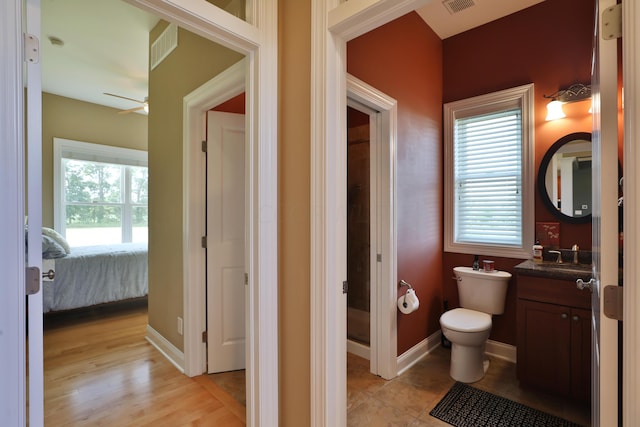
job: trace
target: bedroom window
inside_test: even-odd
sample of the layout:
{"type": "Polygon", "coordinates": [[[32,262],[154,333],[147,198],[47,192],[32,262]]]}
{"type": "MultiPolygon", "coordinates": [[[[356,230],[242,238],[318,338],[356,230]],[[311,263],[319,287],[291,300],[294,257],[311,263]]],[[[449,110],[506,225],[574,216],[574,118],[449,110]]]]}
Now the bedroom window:
{"type": "Polygon", "coordinates": [[[148,242],[148,181],[147,152],[135,150],[54,138],[54,226],[67,240],[71,246],[82,246],[134,242],[148,242]]]}
{"type": "Polygon", "coordinates": [[[445,251],[516,258],[529,257],[533,239],[534,226],[533,191],[533,107],[533,84],[451,103],[445,104],[445,251]]]}

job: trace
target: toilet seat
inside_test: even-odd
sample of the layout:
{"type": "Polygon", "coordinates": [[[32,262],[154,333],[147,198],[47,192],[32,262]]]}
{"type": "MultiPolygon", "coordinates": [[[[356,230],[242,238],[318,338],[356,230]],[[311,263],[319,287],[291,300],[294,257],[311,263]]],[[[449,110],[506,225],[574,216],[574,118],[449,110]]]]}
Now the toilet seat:
{"type": "Polygon", "coordinates": [[[451,330],[461,332],[477,332],[484,331],[491,328],[492,322],[490,314],[463,308],[457,308],[446,312],[441,316],[440,321],[441,325],[451,330]]]}

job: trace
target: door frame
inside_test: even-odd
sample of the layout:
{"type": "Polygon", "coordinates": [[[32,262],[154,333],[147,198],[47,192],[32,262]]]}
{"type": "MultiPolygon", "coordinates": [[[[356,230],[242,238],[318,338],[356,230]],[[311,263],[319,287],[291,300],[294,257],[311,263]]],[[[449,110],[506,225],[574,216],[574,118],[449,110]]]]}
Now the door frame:
{"type": "Polygon", "coordinates": [[[346,234],[346,103],[346,42],[426,4],[430,0],[351,0],[345,3],[338,0],[316,0],[312,4],[311,100],[311,204],[315,209],[311,219],[311,332],[311,391],[310,395],[311,426],[346,426],[346,306],[346,298],[342,291],[342,283],[346,278],[346,243],[343,238],[346,234]]]}
{"type": "Polygon", "coordinates": [[[623,388],[622,405],[623,409],[622,420],[624,426],[629,426],[640,419],[640,409],[636,398],[640,392],[640,349],[638,345],[638,331],[640,331],[640,314],[637,309],[640,305],[640,291],[637,285],[640,278],[640,267],[637,262],[640,255],[640,174],[636,165],[640,164],[640,152],[637,148],[640,141],[640,80],[640,32],[636,25],[640,20],[640,6],[635,1],[622,1],[623,14],[623,60],[624,132],[624,206],[624,234],[631,237],[624,241],[624,252],[623,279],[624,285],[623,332],[623,388]]]}
{"type": "MultiPolygon", "coordinates": [[[[277,0],[247,1],[247,17],[254,25],[237,18],[210,3],[187,0],[126,0],[133,4],[150,11],[192,32],[245,55],[246,67],[246,106],[248,162],[247,166],[248,190],[246,207],[248,216],[247,239],[248,306],[247,313],[247,384],[246,394],[247,410],[247,424],[252,426],[278,425],[279,401],[278,388],[279,368],[277,328],[272,327],[278,324],[278,296],[277,263],[278,249],[277,197],[277,115],[278,107],[277,42],[277,27],[278,7],[277,0]]],[[[187,232],[192,225],[189,216],[184,216],[186,226],[183,230],[184,274],[188,274],[192,256],[197,261],[204,256],[200,246],[195,253],[194,237],[187,232]]],[[[192,329],[193,321],[184,325],[185,339],[184,343],[185,359],[198,358],[190,352],[195,336],[199,336],[206,329],[192,329]]],[[[192,290],[190,286],[183,294],[183,304],[192,300],[192,290]]],[[[189,375],[197,374],[191,369],[198,365],[189,365],[189,375]]],[[[185,189],[184,197],[189,198],[191,194],[185,189]]],[[[185,310],[183,317],[191,312],[185,310]]],[[[201,115],[199,124],[204,122],[201,115]]]]}
{"type": "MultiPolygon", "coordinates": [[[[183,235],[184,283],[184,371],[189,377],[207,373],[207,344],[202,342],[202,332],[207,330],[206,286],[206,251],[202,248],[201,239],[206,233],[206,159],[201,149],[201,141],[206,140],[206,111],[246,91],[249,99],[247,76],[250,74],[248,57],[237,62],[185,97],[183,107],[183,160],[184,188],[183,211],[185,221],[183,235]]],[[[249,169],[256,166],[256,150],[250,139],[250,116],[246,113],[247,145],[246,197],[247,235],[245,252],[246,268],[249,274],[248,299],[245,310],[247,344],[246,351],[246,386],[247,420],[253,414],[273,408],[264,407],[257,399],[268,389],[277,402],[277,376],[274,384],[264,382],[271,373],[263,371],[257,362],[264,362],[258,357],[272,357],[270,364],[275,364],[277,369],[277,348],[262,344],[263,352],[258,356],[258,342],[277,343],[277,328],[263,328],[255,314],[260,297],[263,304],[272,298],[271,309],[277,310],[277,289],[273,289],[273,295],[265,295],[258,292],[255,268],[252,272],[251,260],[255,261],[256,245],[255,227],[250,226],[257,222],[255,199],[257,171],[249,169]]],[[[276,264],[276,248],[272,248],[273,252],[260,255],[269,258],[276,264]]],[[[257,418],[254,425],[272,425],[266,420],[258,424],[257,418]]],[[[271,319],[272,324],[277,324],[277,320],[271,319]]],[[[276,310],[272,315],[278,316],[276,310]]],[[[275,280],[272,285],[278,285],[275,280]]]]}
{"type": "MultiPolygon", "coordinates": [[[[26,119],[27,166],[26,175],[27,197],[26,213],[29,227],[33,230],[40,230],[42,226],[42,61],[31,63],[27,62],[27,80],[26,105],[28,112],[26,119]]],[[[28,370],[29,374],[28,383],[29,396],[28,415],[29,423],[35,426],[42,425],[44,421],[44,352],[43,329],[43,307],[42,276],[39,280],[40,291],[29,296],[27,313],[28,319],[28,370]]],[[[41,0],[27,0],[26,17],[27,32],[41,40],[41,0]]],[[[36,267],[42,272],[42,254],[41,250],[42,236],[38,233],[28,233],[28,261],[29,267],[36,267]]]]}
{"type": "Polygon", "coordinates": [[[348,100],[353,100],[377,112],[378,122],[373,158],[377,164],[371,166],[370,180],[375,180],[375,195],[372,199],[375,203],[375,213],[370,216],[375,219],[371,229],[375,236],[375,240],[371,246],[372,253],[371,262],[372,278],[375,277],[375,285],[372,294],[370,315],[371,319],[370,364],[371,372],[386,379],[391,379],[397,377],[397,310],[396,306],[397,260],[395,211],[396,170],[397,110],[397,101],[348,73],[346,79],[348,100]]]}
{"type": "Polygon", "coordinates": [[[206,233],[206,159],[201,149],[201,141],[206,140],[206,111],[244,92],[245,84],[246,59],[244,58],[186,96],[183,105],[184,126],[183,131],[183,176],[184,190],[183,211],[185,220],[183,253],[184,267],[183,275],[184,301],[184,370],[186,375],[193,376],[200,375],[207,372],[207,344],[202,342],[202,331],[207,330],[206,317],[207,313],[206,298],[206,287],[201,285],[206,282],[206,251],[202,248],[201,239],[206,233]]]}

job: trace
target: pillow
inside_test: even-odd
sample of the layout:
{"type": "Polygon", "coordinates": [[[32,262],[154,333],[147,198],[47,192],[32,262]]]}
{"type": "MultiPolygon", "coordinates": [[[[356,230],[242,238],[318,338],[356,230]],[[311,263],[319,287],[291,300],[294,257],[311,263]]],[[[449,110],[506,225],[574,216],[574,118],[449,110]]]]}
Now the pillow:
{"type": "Polygon", "coordinates": [[[44,236],[48,237],[60,246],[64,251],[66,256],[71,253],[71,249],[68,243],[64,237],[56,231],[50,228],[42,227],[43,243],[44,246],[44,236]]]}
{"type": "Polygon", "coordinates": [[[45,259],[51,259],[65,257],[67,253],[64,248],[53,239],[50,236],[44,235],[42,237],[42,257],[45,259]]]}

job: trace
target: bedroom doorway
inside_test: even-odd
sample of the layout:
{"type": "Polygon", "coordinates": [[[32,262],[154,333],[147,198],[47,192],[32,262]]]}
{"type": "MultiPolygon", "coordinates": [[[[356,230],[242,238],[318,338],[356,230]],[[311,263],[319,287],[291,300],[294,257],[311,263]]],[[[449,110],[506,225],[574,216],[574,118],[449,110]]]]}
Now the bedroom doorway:
{"type": "MultiPolygon", "coordinates": [[[[179,72],[172,73],[170,68],[186,63],[192,58],[184,51],[189,46],[196,45],[201,53],[204,49],[216,49],[225,51],[216,55],[208,55],[210,59],[202,62],[201,58],[197,58],[198,62],[212,75],[219,68],[225,69],[218,64],[217,68],[212,62],[217,61],[221,63],[234,54],[237,59],[238,53],[194,34],[179,27],[178,34],[180,42],[175,50],[169,53],[165,60],[154,69],[150,71],[149,85],[150,115],[146,116],[137,112],[129,114],[118,114],[121,111],[96,105],[88,104],[80,108],[73,120],[76,128],[70,129],[61,127],[67,124],[66,116],[63,109],[59,108],[55,110],[55,120],[52,119],[53,115],[48,109],[45,114],[50,113],[51,115],[45,117],[44,124],[45,130],[55,125],[56,129],[51,131],[52,134],[68,134],[76,129],[90,135],[91,140],[99,138],[90,132],[102,132],[108,137],[98,139],[114,145],[117,141],[122,144],[129,143],[133,138],[124,134],[126,127],[121,123],[135,119],[149,119],[149,125],[152,121],[151,115],[155,114],[155,127],[159,122],[158,117],[163,117],[167,114],[174,114],[175,108],[169,111],[169,105],[182,105],[183,98],[175,99],[175,94],[186,91],[185,87],[194,84],[188,79],[199,79],[197,84],[201,84],[207,77],[205,72],[199,74],[195,73],[188,73],[184,75],[179,72]],[[95,108],[100,108],[105,117],[98,119],[92,117],[86,120],[89,124],[86,129],[78,125],[77,117],[82,113],[85,118],[95,108]],[[169,74],[169,80],[161,84],[160,79],[165,79],[169,74]],[[100,120],[104,120],[108,125],[102,126],[100,120]],[[111,133],[115,135],[117,131],[117,136],[110,137],[111,133]],[[158,100],[154,105],[153,100],[158,100]]],[[[174,290],[168,289],[165,282],[178,283],[179,279],[162,277],[159,281],[157,277],[153,281],[155,285],[152,289],[153,294],[151,299],[156,303],[149,305],[149,325],[146,329],[147,339],[160,348],[163,353],[179,367],[182,356],[177,348],[179,343],[183,341],[182,332],[185,339],[190,334],[200,335],[204,329],[191,328],[192,324],[186,321],[182,322],[181,317],[190,315],[189,310],[181,311],[182,307],[177,301],[174,290]],[[154,307],[163,309],[163,316],[166,310],[175,312],[173,316],[174,321],[167,326],[158,321],[158,316],[153,313],[154,307]],[[176,327],[175,318],[179,318],[176,327]],[[169,306],[169,310],[165,309],[169,306]]],[[[165,156],[164,162],[173,161],[177,156],[167,154],[167,151],[176,152],[181,151],[181,146],[182,126],[175,126],[175,116],[170,120],[161,120],[167,124],[168,131],[163,134],[161,138],[157,137],[160,132],[153,130],[145,124],[144,137],[149,131],[149,139],[154,138],[155,145],[150,144],[149,149],[154,152],[156,156],[165,156]],[[172,143],[177,149],[168,147],[172,143]],[[178,135],[171,134],[177,129],[178,135]]],[[[161,198],[167,197],[171,199],[171,203],[164,203],[165,206],[172,206],[175,202],[176,197],[169,197],[172,189],[170,184],[179,181],[171,174],[179,174],[183,172],[178,168],[171,168],[164,170],[157,168],[155,172],[151,171],[155,176],[156,189],[162,188],[160,194],[155,193],[156,206],[161,198]]],[[[155,241],[157,247],[165,248],[169,247],[178,249],[180,247],[170,244],[165,245],[161,242],[167,239],[166,234],[162,236],[151,230],[151,239],[155,241]]],[[[178,220],[173,213],[165,214],[156,210],[155,219],[168,229],[176,227],[166,221],[168,215],[178,220]]],[[[172,272],[180,270],[171,268],[171,263],[180,257],[173,254],[169,262],[164,263],[161,269],[166,269],[172,272]]],[[[244,61],[240,60],[238,65],[241,70],[244,77],[244,69],[252,69],[244,61]]],[[[244,85],[249,85],[250,79],[248,80],[243,77],[242,82],[244,92],[244,85]]],[[[54,210],[45,205],[44,209],[46,213],[54,210]]],[[[46,157],[43,163],[46,168],[50,163],[46,157]]],[[[200,118],[199,125],[204,128],[205,123],[200,118]]],[[[243,316],[241,327],[243,331],[245,323],[243,316]]],[[[183,65],[186,70],[194,67],[183,65]]],[[[66,104],[74,102],[70,97],[66,104]]],[[[80,15],[76,14],[76,19],[81,20],[80,15]]],[[[142,14],[145,12],[135,9],[138,13],[142,14]]],[[[258,271],[253,279],[257,281],[258,271]]],[[[238,322],[228,324],[238,326],[238,322]]],[[[241,310],[244,315],[244,302],[241,310]]],[[[198,140],[198,151],[200,148],[200,140],[198,140]]],[[[126,16],[122,18],[123,22],[127,20],[126,16]]],[[[204,250],[200,247],[200,252],[204,254],[204,250]]],[[[185,295],[189,295],[189,291],[185,291],[185,295]]],[[[205,373],[201,369],[198,374],[205,373]]],[[[48,138],[48,133],[42,137],[48,138]]],[[[244,350],[241,358],[244,360],[244,350]]],[[[146,40],[145,45],[148,49],[148,44],[146,40]]],[[[172,236],[171,244],[175,240],[172,236]]],[[[159,249],[156,254],[163,251],[159,249]]],[[[155,232],[160,228],[155,227],[155,232]]],[[[45,145],[45,157],[47,152],[45,145]]],[[[79,137],[71,136],[75,138],[80,139],[79,137]]],[[[94,9],[93,14],[97,14],[94,9]]],[[[49,388],[45,384],[45,389],[49,388]]]]}
{"type": "MultiPolygon", "coordinates": [[[[250,2],[246,5],[247,19],[243,22],[233,15],[212,4],[182,6],[167,2],[131,0],[130,3],[161,15],[165,19],[201,35],[203,40],[223,43],[229,50],[254,58],[247,65],[248,123],[251,131],[247,133],[249,142],[248,156],[251,160],[254,181],[249,184],[251,203],[247,206],[250,218],[261,227],[254,227],[247,239],[255,249],[247,267],[250,273],[250,311],[257,314],[251,317],[247,328],[252,331],[248,354],[252,370],[247,377],[251,398],[247,401],[249,424],[277,425],[278,413],[277,373],[278,369],[277,346],[277,331],[271,331],[262,325],[277,324],[277,282],[276,277],[277,251],[277,136],[275,127],[277,110],[277,39],[276,30],[277,2],[269,0],[260,3],[250,2]],[[259,23],[253,22],[256,16],[260,16],[259,23]]],[[[176,325],[176,317],[182,312],[173,309],[182,299],[180,293],[164,287],[166,298],[156,303],[159,308],[171,308],[154,317],[168,339],[164,341],[170,351],[162,353],[180,368],[182,354],[179,349],[182,340],[180,322],[176,325]]],[[[41,3],[12,0],[2,4],[2,21],[23,22],[21,10],[27,9],[40,22],[41,3]]],[[[35,408],[42,399],[41,387],[36,387],[43,379],[42,373],[30,368],[30,417],[32,425],[41,425],[42,413],[35,408]],[[40,393],[31,393],[38,388],[40,393]]],[[[7,40],[7,61],[0,66],[7,74],[14,73],[23,60],[21,40],[7,40]]],[[[24,390],[24,361],[10,360],[9,370],[17,373],[2,391],[4,397],[6,390],[24,390]]],[[[185,67],[170,76],[197,75],[199,71],[211,71],[211,67],[185,67]]],[[[25,117],[8,121],[7,131],[20,135],[25,117]]],[[[29,102],[27,116],[42,125],[36,102],[29,102]]],[[[22,111],[22,104],[16,95],[7,101],[7,111],[22,111]]],[[[24,275],[23,258],[7,272],[20,278],[24,275]]],[[[28,142],[37,154],[47,151],[46,147],[40,147],[38,131],[28,133],[36,137],[36,143],[28,142]]],[[[184,186],[179,185],[180,179],[171,179],[167,186],[158,186],[168,193],[184,186]]],[[[17,328],[23,321],[3,317],[2,328],[17,328]]],[[[176,234],[167,245],[156,242],[159,254],[165,247],[170,251],[180,239],[176,234]]],[[[164,162],[173,162],[180,159],[180,148],[176,147],[164,162]]],[[[171,268],[173,260],[182,259],[180,255],[170,254],[171,262],[163,266],[178,272],[183,268],[171,268]]],[[[123,20],[103,19],[111,27],[120,30],[113,22],[127,26],[123,20]]],[[[199,55],[199,66],[208,59],[216,59],[217,55],[199,55]]],[[[19,394],[17,408],[27,407],[25,397],[19,394]]],[[[70,19],[87,24],[77,13],[67,14],[70,19]]],[[[180,119],[164,120],[182,132],[182,126],[176,126],[180,119]]],[[[29,179],[29,189],[39,186],[40,179],[29,179]]],[[[2,248],[15,252],[15,239],[2,248]]],[[[42,202],[39,197],[30,207],[39,211],[42,202]]],[[[12,231],[24,231],[23,218],[19,218],[19,224],[12,231]]],[[[21,300],[10,299],[6,305],[21,306],[21,300]]],[[[171,286],[181,282],[180,278],[167,277],[171,286]]],[[[33,369],[42,357],[30,356],[33,369]]],[[[14,178],[20,182],[24,178],[19,167],[14,178]]],[[[78,115],[75,119],[78,126],[87,122],[78,115]]],[[[172,210],[170,214],[179,221],[181,216],[172,210]]],[[[86,76],[76,71],[67,76],[86,76]]],[[[15,185],[18,193],[27,193],[20,187],[15,185]]],[[[18,75],[16,88],[23,85],[18,75]]],[[[18,348],[24,347],[24,336],[19,343],[18,348]]],[[[171,207],[175,207],[176,197],[172,197],[171,207]]],[[[31,330],[35,341],[38,331],[31,330]]],[[[39,89],[31,92],[40,97],[39,89]]],[[[16,208],[18,218],[24,215],[16,208]]],[[[75,3],[79,7],[90,2],[75,3]]],[[[200,329],[191,333],[201,335],[200,329]]],[[[181,170],[176,166],[168,171],[181,170]]],[[[11,210],[12,220],[17,215],[11,210]]],[[[34,30],[36,37],[42,33],[34,30]]],[[[37,193],[29,190],[29,196],[37,193]]],[[[182,138],[173,138],[174,143],[182,138]]],[[[173,91],[165,90],[165,95],[173,91]]],[[[175,60],[180,65],[183,61],[175,60]]]]}

